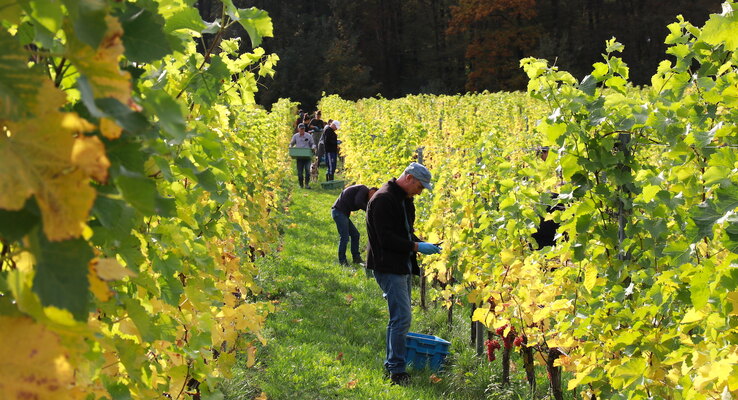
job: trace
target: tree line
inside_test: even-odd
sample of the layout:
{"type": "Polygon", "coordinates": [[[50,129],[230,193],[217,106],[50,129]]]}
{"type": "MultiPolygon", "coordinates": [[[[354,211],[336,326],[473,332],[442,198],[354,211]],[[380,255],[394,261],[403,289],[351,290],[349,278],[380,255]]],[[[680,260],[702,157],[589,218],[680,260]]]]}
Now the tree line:
{"type": "MultiPolygon", "coordinates": [[[[666,27],[679,13],[699,27],[709,15],[720,11],[721,0],[379,0],[338,0],[233,0],[237,7],[254,6],[268,11],[274,23],[274,36],[262,44],[266,51],[278,54],[280,58],[274,79],[265,81],[265,86],[257,95],[257,103],[267,106],[283,96],[298,101],[305,107],[312,109],[323,92],[352,100],[379,95],[389,99],[417,93],[452,94],[474,91],[524,90],[527,80],[518,62],[521,58],[529,56],[547,59],[581,79],[596,61],[601,61],[605,41],[613,36],[625,45],[624,60],[630,67],[633,84],[647,85],[666,49],[662,39],[668,34],[666,27]]],[[[221,15],[222,5],[219,0],[200,0],[195,4],[204,20],[211,21],[221,15]]],[[[240,26],[234,26],[225,37],[248,36],[240,26]]],[[[218,38],[205,34],[203,46],[209,45],[218,38]]]]}

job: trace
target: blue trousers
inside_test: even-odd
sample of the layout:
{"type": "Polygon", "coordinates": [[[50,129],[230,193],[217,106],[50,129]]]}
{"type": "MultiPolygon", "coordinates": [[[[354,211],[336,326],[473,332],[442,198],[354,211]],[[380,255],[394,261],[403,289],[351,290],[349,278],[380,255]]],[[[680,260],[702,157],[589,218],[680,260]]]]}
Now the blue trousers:
{"type": "Polygon", "coordinates": [[[311,158],[296,158],[297,171],[299,184],[302,188],[303,184],[303,180],[305,185],[309,185],[310,179],[310,170],[311,158]]]}
{"type": "Polygon", "coordinates": [[[359,243],[360,235],[357,229],[350,219],[348,215],[336,209],[332,209],[332,216],[335,222],[339,234],[338,257],[338,262],[347,262],[346,255],[346,250],[349,239],[351,243],[351,251],[353,260],[359,260],[361,257],[359,247],[359,243]]]}
{"type": "Polygon", "coordinates": [[[332,179],[334,174],[335,174],[337,159],[337,153],[330,153],[326,152],[325,157],[326,155],[327,173],[327,174],[331,176],[331,180],[332,179]]]}
{"type": "Polygon", "coordinates": [[[411,310],[411,301],[412,275],[409,274],[405,275],[386,273],[382,273],[375,270],[374,276],[384,294],[383,296],[387,301],[389,313],[389,321],[387,326],[386,345],[386,357],[384,365],[386,369],[392,373],[398,373],[405,372],[406,368],[406,336],[409,331],[412,319],[411,310]]]}

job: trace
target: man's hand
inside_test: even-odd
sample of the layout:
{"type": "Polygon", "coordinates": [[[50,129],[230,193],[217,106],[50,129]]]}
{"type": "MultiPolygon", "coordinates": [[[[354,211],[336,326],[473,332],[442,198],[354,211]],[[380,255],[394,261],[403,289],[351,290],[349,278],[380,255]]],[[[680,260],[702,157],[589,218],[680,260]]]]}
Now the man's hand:
{"type": "Polygon", "coordinates": [[[437,254],[441,252],[441,248],[440,247],[430,243],[424,242],[418,242],[417,247],[418,245],[418,252],[428,255],[431,254],[437,254]]]}

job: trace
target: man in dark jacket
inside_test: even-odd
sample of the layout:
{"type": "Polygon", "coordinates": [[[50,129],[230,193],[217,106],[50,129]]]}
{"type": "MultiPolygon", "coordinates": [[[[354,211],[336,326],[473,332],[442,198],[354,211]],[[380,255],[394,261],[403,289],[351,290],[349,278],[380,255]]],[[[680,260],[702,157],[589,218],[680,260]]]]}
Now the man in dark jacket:
{"type": "Polygon", "coordinates": [[[406,347],[405,340],[411,324],[411,290],[412,274],[419,275],[416,253],[435,254],[441,251],[440,247],[420,240],[414,233],[415,210],[413,197],[421,193],[425,187],[432,191],[431,174],[423,165],[413,162],[405,170],[399,178],[390,180],[378,190],[369,202],[367,209],[367,233],[368,237],[367,268],[372,269],[375,277],[387,300],[390,318],[387,326],[386,349],[387,355],[384,365],[393,383],[403,385],[409,383],[409,376],[406,372],[406,347]]]}
{"type": "Polygon", "coordinates": [[[323,133],[323,138],[325,149],[326,165],[327,163],[326,181],[333,181],[336,167],[338,147],[338,142],[336,130],[340,129],[340,122],[335,120],[326,127],[323,133]]]}
{"type": "Polygon", "coordinates": [[[359,264],[364,264],[360,254],[359,245],[360,235],[357,229],[350,219],[351,212],[361,210],[366,211],[368,202],[378,189],[375,187],[370,188],[364,185],[352,185],[343,190],[335,202],[332,207],[332,216],[336,224],[339,235],[338,258],[338,263],[347,267],[349,264],[346,257],[346,251],[347,245],[351,240],[351,251],[354,263],[359,264]]]}

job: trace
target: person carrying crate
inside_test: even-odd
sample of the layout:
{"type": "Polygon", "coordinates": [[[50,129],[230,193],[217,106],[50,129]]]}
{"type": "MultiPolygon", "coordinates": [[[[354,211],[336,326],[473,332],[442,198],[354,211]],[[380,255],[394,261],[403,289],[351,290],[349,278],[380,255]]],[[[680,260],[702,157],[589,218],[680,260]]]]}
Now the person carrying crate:
{"type": "Polygon", "coordinates": [[[300,149],[308,149],[311,150],[302,155],[294,156],[296,160],[298,179],[300,187],[305,187],[306,189],[310,189],[309,183],[310,181],[310,166],[312,155],[316,148],[316,147],[311,134],[305,131],[305,124],[301,123],[298,126],[298,132],[294,134],[290,143],[290,147],[300,149]]]}

